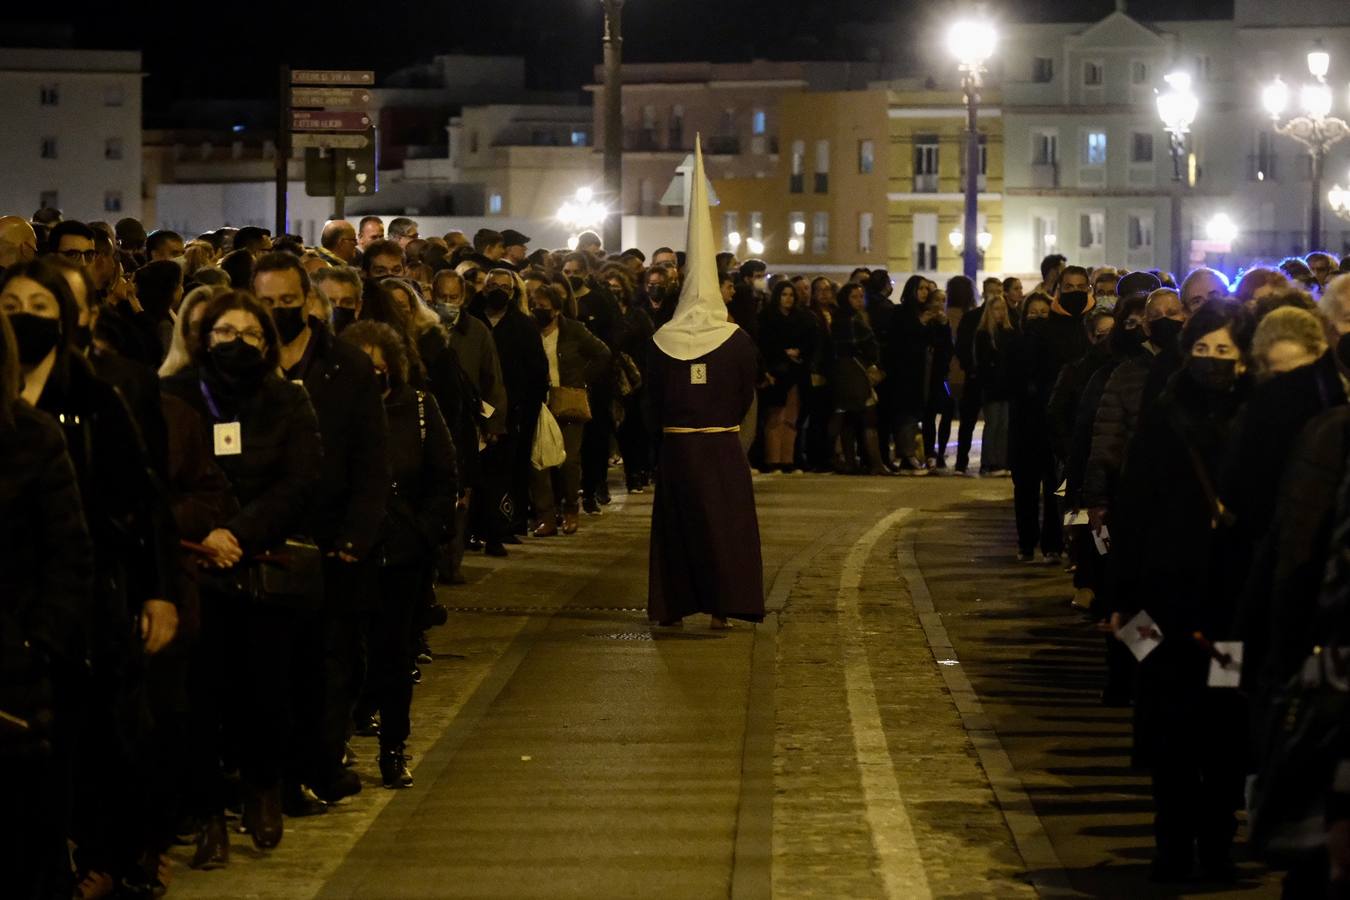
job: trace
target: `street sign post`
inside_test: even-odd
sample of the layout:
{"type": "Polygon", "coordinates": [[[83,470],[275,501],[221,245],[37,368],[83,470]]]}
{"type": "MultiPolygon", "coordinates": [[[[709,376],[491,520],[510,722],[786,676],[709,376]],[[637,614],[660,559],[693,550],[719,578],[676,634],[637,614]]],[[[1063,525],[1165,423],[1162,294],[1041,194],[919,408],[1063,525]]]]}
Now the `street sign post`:
{"type": "Polygon", "coordinates": [[[378,191],[378,148],[375,132],[372,128],[366,135],[296,135],[297,139],[324,137],[348,138],[359,137],[365,140],[364,146],[358,149],[310,147],[305,151],[305,189],[308,196],[334,196],[334,218],[341,218],[345,210],[345,200],[349,197],[367,197],[378,191]]]}
{"type": "Polygon", "coordinates": [[[369,70],[303,70],[297,69],[290,73],[290,80],[292,84],[341,85],[374,85],[374,72],[369,70]]]}
{"type": "Polygon", "coordinates": [[[364,134],[345,133],[301,132],[292,135],[292,146],[299,149],[338,150],[359,150],[364,149],[371,144],[371,138],[364,134]]]}
{"type": "Polygon", "coordinates": [[[293,109],[319,109],[331,111],[348,110],[367,110],[371,101],[370,91],[362,88],[328,87],[293,87],[290,91],[290,104],[293,109]]]}
{"type": "Polygon", "coordinates": [[[363,132],[371,126],[371,118],[366,112],[358,111],[297,110],[292,109],[291,114],[291,130],[297,132],[363,132]]]}

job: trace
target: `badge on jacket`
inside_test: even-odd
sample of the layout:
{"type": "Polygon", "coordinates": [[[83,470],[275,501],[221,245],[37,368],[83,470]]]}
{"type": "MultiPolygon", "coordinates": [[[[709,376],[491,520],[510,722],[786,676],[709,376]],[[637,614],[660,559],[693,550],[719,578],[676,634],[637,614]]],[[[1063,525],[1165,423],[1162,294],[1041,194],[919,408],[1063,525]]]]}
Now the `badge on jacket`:
{"type": "Polygon", "coordinates": [[[706,364],[701,363],[691,364],[690,373],[690,383],[696,385],[707,384],[707,368],[706,364]]]}
{"type": "Polygon", "coordinates": [[[241,427],[238,421],[232,422],[216,423],[213,428],[214,452],[216,456],[235,455],[242,453],[241,427]]]}

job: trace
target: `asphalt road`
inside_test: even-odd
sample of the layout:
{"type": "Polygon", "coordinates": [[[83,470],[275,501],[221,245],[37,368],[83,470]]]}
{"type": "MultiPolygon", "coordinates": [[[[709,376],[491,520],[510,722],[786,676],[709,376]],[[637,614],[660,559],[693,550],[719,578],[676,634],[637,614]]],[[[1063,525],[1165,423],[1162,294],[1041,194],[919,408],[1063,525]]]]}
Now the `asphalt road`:
{"type": "Polygon", "coordinates": [[[1068,605],[1068,577],[1056,568],[1016,565],[1007,480],[772,476],[756,478],[770,614],[765,624],[712,633],[697,617],[677,631],[651,631],[644,613],[650,495],[620,498],[572,538],[530,539],[505,561],[472,556],[465,565],[471,584],[442,591],[452,619],[432,634],[434,656],[414,699],[414,788],[395,792],[378,786],[374,739],[356,739],[365,791],[320,817],[290,821],[281,847],[264,855],[238,835],[229,869],[192,873],[179,849],[171,896],[247,898],[808,897],[812,898],[1278,896],[1272,879],[1249,865],[1237,886],[1191,885],[1186,892],[1162,892],[1145,880],[1150,848],[1148,782],[1128,767],[1129,712],[1100,707],[1102,637],[1068,605]]]}

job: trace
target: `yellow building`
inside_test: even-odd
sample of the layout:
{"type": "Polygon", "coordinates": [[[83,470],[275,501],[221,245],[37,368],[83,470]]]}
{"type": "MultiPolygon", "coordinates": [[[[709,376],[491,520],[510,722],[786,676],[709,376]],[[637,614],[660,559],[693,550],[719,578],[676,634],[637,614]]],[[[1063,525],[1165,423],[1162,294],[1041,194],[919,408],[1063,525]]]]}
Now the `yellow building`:
{"type": "MultiPolygon", "coordinates": [[[[965,113],[960,93],[913,89],[898,90],[896,84],[869,90],[791,93],[780,96],[775,157],[753,177],[719,178],[716,156],[709,159],[709,172],[721,203],[714,212],[714,227],[723,249],[734,250],[742,259],[758,255],[775,270],[844,274],[858,266],[884,266],[900,277],[910,272],[953,273],[961,271],[961,257],[948,236],[963,224],[965,113]]],[[[1001,120],[995,97],[987,97],[979,122],[983,140],[979,227],[989,235],[985,269],[999,272],[1002,260],[1002,213],[1003,151],[1001,120]]]]}
{"type": "Polygon", "coordinates": [[[778,100],[777,156],[757,177],[719,178],[715,157],[708,168],[721,204],[714,211],[714,228],[723,248],[736,251],[741,259],[757,256],[766,260],[775,271],[844,272],[860,265],[884,266],[889,244],[887,232],[887,174],[891,167],[887,130],[887,91],[881,90],[785,93],[778,100]]]}
{"type": "MultiPolygon", "coordinates": [[[[952,232],[961,233],[964,222],[964,183],[967,115],[961,93],[908,89],[888,92],[889,156],[892,162],[888,187],[888,268],[893,272],[924,272],[959,273],[962,268],[961,252],[952,242],[952,232]]],[[[982,140],[979,202],[980,230],[989,236],[982,271],[1000,272],[1002,268],[1003,229],[1002,212],[1003,170],[1003,131],[997,96],[991,92],[983,96],[977,121],[982,140]]]]}

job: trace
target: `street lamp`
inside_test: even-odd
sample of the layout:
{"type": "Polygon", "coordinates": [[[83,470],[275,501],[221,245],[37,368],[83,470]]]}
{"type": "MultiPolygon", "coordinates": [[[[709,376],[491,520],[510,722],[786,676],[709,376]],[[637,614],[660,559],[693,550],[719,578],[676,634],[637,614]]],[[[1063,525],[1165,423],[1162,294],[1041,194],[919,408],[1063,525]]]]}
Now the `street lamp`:
{"type": "Polygon", "coordinates": [[[739,248],[742,242],[742,237],[740,233],[736,231],[732,231],[727,236],[727,244],[733,253],[739,250],[739,248]]]}
{"type": "Polygon", "coordinates": [[[1277,133],[1294,139],[1304,146],[1312,159],[1312,192],[1309,216],[1308,250],[1319,249],[1321,245],[1322,182],[1325,159],[1331,148],[1350,134],[1350,126],[1343,119],[1331,116],[1332,92],[1326,78],[1330,65],[1330,55],[1318,45],[1307,56],[1307,66],[1313,81],[1300,86],[1299,97],[1302,114],[1282,124],[1281,119],[1290,101],[1289,86],[1278,76],[1262,90],[1262,100],[1277,133]]]}
{"type": "Polygon", "coordinates": [[[576,190],[573,198],[562,203],[556,215],[557,219],[576,236],[576,232],[599,229],[618,217],[610,215],[605,205],[594,200],[594,191],[588,187],[581,187],[576,190]]]}
{"type": "Polygon", "coordinates": [[[604,148],[603,169],[606,194],[616,206],[618,213],[606,221],[602,237],[605,248],[612,253],[619,251],[622,240],[622,108],[621,101],[622,75],[621,71],[622,43],[621,14],[624,0],[602,0],[604,11],[604,65],[605,71],[604,148]]]}
{"type": "Polygon", "coordinates": [[[1328,201],[1334,213],[1341,219],[1350,220],[1350,189],[1342,188],[1339,183],[1333,186],[1328,193],[1328,201]]]}
{"type": "Polygon", "coordinates": [[[1199,102],[1191,87],[1191,75],[1183,71],[1176,71],[1163,77],[1168,89],[1162,92],[1155,91],[1158,114],[1169,136],[1170,153],[1173,164],[1173,183],[1171,193],[1171,216],[1172,270],[1179,273],[1184,270],[1185,259],[1182,244],[1182,194],[1184,187],[1182,160],[1186,157],[1186,139],[1197,116],[1199,102]]]}
{"type": "Polygon", "coordinates": [[[1232,244],[1238,235],[1238,227],[1228,214],[1220,212],[1212,216],[1206,223],[1206,234],[1208,239],[1217,243],[1232,244]]]}
{"type": "Polygon", "coordinates": [[[977,115],[982,74],[997,45],[997,33],[992,24],[984,20],[970,19],[956,22],[948,32],[948,47],[958,62],[967,114],[965,200],[964,227],[962,237],[964,274],[972,280],[976,278],[980,262],[980,253],[978,245],[978,198],[979,136],[977,126],[977,115]]]}
{"type": "Polygon", "coordinates": [[[746,246],[749,253],[754,257],[761,257],[764,251],[764,245],[761,240],[751,237],[746,240],[746,246]]]}

